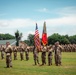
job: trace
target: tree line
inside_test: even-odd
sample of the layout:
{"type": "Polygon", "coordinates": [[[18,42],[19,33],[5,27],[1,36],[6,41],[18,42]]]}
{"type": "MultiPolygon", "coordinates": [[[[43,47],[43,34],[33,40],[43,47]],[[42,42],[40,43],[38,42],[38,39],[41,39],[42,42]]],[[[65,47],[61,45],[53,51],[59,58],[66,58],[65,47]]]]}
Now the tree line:
{"type": "MultiPolygon", "coordinates": [[[[49,36],[48,37],[48,45],[53,44],[58,41],[61,43],[59,44],[76,44],[76,35],[71,36],[65,35],[61,35],[57,33],[55,33],[49,36]]],[[[24,41],[27,45],[32,46],[34,45],[34,35],[33,34],[29,34],[26,41],[25,39],[24,41]]],[[[0,40],[4,40],[15,39],[16,37],[12,35],[7,33],[8,34],[0,34],[0,40]]],[[[22,37],[22,32],[21,35],[22,37]]],[[[40,40],[41,40],[41,39],[40,38],[40,40]]]]}
{"type": "MultiPolygon", "coordinates": [[[[55,33],[49,36],[48,37],[48,45],[53,44],[58,41],[61,43],[59,44],[76,44],[76,35],[71,36],[65,35],[61,35],[57,33],[55,33]]],[[[34,35],[30,34],[29,33],[27,40],[24,40],[24,42],[31,46],[34,45],[34,35]]],[[[41,40],[41,39],[40,38],[40,40],[41,40]]]]}
{"type": "Polygon", "coordinates": [[[7,33],[8,34],[0,34],[0,40],[4,40],[15,39],[15,36],[12,35],[7,33]]]}

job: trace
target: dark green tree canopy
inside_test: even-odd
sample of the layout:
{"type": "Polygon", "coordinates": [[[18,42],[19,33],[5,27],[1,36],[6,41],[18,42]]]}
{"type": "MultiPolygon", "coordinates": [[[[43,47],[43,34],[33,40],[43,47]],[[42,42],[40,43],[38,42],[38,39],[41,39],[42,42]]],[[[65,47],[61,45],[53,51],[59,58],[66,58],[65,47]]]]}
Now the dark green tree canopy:
{"type": "Polygon", "coordinates": [[[4,40],[15,39],[15,36],[12,35],[8,33],[6,34],[0,34],[0,40],[4,40]]]}

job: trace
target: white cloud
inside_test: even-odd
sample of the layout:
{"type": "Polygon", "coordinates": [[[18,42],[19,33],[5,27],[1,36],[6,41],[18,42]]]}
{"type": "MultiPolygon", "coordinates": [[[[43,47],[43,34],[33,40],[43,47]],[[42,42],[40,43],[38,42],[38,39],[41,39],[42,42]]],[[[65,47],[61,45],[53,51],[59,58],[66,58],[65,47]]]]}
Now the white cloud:
{"type": "MultiPolygon", "coordinates": [[[[58,18],[55,18],[51,19],[53,18],[47,19],[45,20],[46,22],[48,36],[54,33],[59,33],[63,35],[68,34],[68,35],[72,35],[76,34],[76,12],[75,7],[67,7],[63,9],[62,7],[62,10],[58,10],[60,11],[56,13],[60,13],[61,16],[61,14],[64,15],[58,18]]],[[[0,32],[3,33],[9,33],[14,35],[14,33],[17,29],[21,32],[23,33],[23,38],[21,39],[27,39],[27,37],[29,33],[34,34],[35,30],[35,23],[37,22],[40,35],[40,38],[42,36],[42,32],[44,20],[42,20],[34,21],[36,20],[28,19],[13,19],[9,20],[0,20],[0,32]]],[[[48,11],[45,7],[42,11],[47,12],[48,11]]]]}
{"type": "MultiPolygon", "coordinates": [[[[28,34],[30,33],[34,34],[35,30],[35,23],[36,21],[29,19],[15,19],[11,20],[0,20],[0,31],[3,33],[10,33],[14,35],[14,33],[18,28],[19,30],[19,31],[23,33],[23,39],[27,39],[28,34]]],[[[45,20],[46,22],[48,36],[55,32],[57,33],[57,32],[61,34],[68,34],[72,35],[70,34],[75,34],[76,32],[76,31],[73,32],[72,30],[70,33],[68,32],[70,31],[69,27],[73,27],[74,26],[73,30],[74,28],[75,30],[76,25],[76,16],[71,17],[73,16],[69,17],[71,16],[67,17],[64,17],[51,19],[47,19],[45,20]],[[66,29],[68,30],[65,30],[66,29]]],[[[37,21],[37,22],[40,35],[41,38],[43,26],[44,20],[41,20],[37,21]]]]}

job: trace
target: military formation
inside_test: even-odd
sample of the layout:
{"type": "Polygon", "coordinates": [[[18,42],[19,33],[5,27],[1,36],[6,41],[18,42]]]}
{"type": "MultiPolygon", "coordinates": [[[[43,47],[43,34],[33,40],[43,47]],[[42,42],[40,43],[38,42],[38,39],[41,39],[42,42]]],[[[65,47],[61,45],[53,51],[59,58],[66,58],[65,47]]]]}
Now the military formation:
{"type": "Polygon", "coordinates": [[[6,59],[6,66],[7,68],[12,67],[14,67],[12,65],[12,53],[14,58],[13,59],[16,60],[19,58],[17,57],[18,55],[16,54],[20,53],[20,59],[21,61],[24,60],[28,61],[30,59],[29,56],[30,56],[29,53],[30,52],[34,53],[33,54],[34,65],[38,65],[42,66],[47,64],[45,63],[49,64],[48,65],[48,66],[52,65],[53,54],[54,52],[55,65],[58,66],[62,65],[61,59],[63,58],[61,58],[62,56],[61,52],[76,52],[76,44],[70,44],[60,45],[59,42],[57,42],[53,45],[45,46],[41,46],[41,52],[40,50],[41,54],[41,62],[42,62],[40,65],[39,57],[39,52],[37,48],[37,47],[34,46],[30,47],[32,46],[27,46],[25,47],[21,45],[22,46],[14,46],[8,45],[8,47],[6,47],[2,45],[0,47],[1,55],[1,59],[6,59]],[[46,62],[46,58],[47,59],[49,60],[46,62]],[[25,57],[24,55],[25,53],[25,57]],[[47,56],[47,58],[45,57],[47,56]]]}

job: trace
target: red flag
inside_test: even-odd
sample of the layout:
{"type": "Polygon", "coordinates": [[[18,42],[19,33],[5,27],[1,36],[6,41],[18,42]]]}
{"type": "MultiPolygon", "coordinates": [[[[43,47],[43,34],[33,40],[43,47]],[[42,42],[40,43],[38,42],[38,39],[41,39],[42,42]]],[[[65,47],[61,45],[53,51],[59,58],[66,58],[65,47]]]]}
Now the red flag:
{"type": "Polygon", "coordinates": [[[47,45],[48,42],[46,30],[46,22],[44,22],[43,30],[42,37],[42,43],[43,45],[47,45]]]}
{"type": "Polygon", "coordinates": [[[37,23],[36,24],[35,35],[34,36],[35,48],[36,46],[39,51],[40,51],[41,47],[41,45],[39,35],[37,23]]]}

